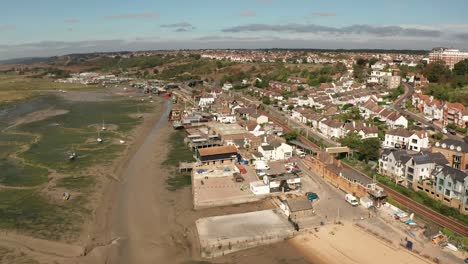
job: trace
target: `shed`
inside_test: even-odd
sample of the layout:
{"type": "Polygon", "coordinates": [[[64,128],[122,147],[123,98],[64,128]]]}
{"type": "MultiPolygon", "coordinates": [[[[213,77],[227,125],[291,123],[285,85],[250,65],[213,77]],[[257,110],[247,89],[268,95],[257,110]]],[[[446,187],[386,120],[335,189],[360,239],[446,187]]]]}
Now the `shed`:
{"type": "Polygon", "coordinates": [[[313,207],[311,201],[310,201],[304,196],[305,197],[300,197],[289,199],[282,201],[281,208],[290,219],[295,220],[295,219],[314,215],[314,212],[313,207]]]}

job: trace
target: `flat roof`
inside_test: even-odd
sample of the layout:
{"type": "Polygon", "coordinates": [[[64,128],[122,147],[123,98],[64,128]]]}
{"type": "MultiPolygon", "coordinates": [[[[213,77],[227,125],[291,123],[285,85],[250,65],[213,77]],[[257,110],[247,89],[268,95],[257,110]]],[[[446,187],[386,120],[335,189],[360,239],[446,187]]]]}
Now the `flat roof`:
{"type": "Polygon", "coordinates": [[[198,149],[200,156],[208,156],[224,154],[237,153],[237,149],[235,146],[229,145],[231,146],[221,146],[205,148],[198,149]]]}
{"type": "Polygon", "coordinates": [[[242,127],[238,124],[231,124],[215,123],[211,122],[207,124],[209,126],[214,130],[220,135],[222,136],[239,134],[243,134],[247,132],[245,128],[242,127]]]}
{"type": "Polygon", "coordinates": [[[313,210],[313,207],[311,202],[305,197],[300,197],[292,199],[287,199],[286,202],[288,205],[290,211],[293,212],[309,210],[313,210]]]}

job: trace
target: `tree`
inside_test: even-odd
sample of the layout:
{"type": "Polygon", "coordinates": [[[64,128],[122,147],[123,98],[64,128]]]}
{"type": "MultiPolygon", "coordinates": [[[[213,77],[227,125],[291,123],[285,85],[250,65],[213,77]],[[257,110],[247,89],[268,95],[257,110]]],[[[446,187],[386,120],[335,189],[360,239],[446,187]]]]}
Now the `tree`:
{"type": "Polygon", "coordinates": [[[379,59],[375,57],[372,57],[369,61],[369,65],[371,65],[371,66],[375,64],[379,61],[379,59]]]}
{"type": "Polygon", "coordinates": [[[431,137],[436,140],[438,141],[443,139],[443,134],[440,132],[437,133],[432,135],[431,137]]]}
{"type": "Polygon", "coordinates": [[[340,138],[340,143],[344,146],[346,146],[353,150],[357,150],[359,146],[363,145],[362,144],[362,140],[360,136],[356,133],[350,133],[344,137],[341,140],[340,138]]]}
{"type": "Polygon", "coordinates": [[[359,58],[357,58],[356,61],[356,65],[364,67],[368,62],[367,60],[361,57],[359,58]]]}
{"type": "Polygon", "coordinates": [[[347,72],[347,68],[345,64],[341,62],[339,62],[335,64],[333,68],[333,73],[343,73],[347,72]]]}
{"type": "Polygon", "coordinates": [[[454,65],[453,72],[457,75],[463,75],[461,76],[468,74],[468,59],[464,59],[466,60],[461,61],[454,65]]]}
{"type": "Polygon", "coordinates": [[[298,136],[296,132],[294,131],[290,131],[292,132],[287,132],[283,134],[283,138],[288,142],[292,141],[293,140],[297,139],[297,135],[298,136]]]}
{"type": "Polygon", "coordinates": [[[451,73],[448,67],[442,62],[435,62],[437,63],[432,63],[427,66],[423,71],[423,73],[431,83],[443,83],[447,82],[450,78],[451,73]]]}
{"type": "Polygon", "coordinates": [[[270,97],[264,96],[262,99],[262,103],[266,105],[270,105],[271,104],[271,100],[270,97]]]}
{"type": "Polygon", "coordinates": [[[364,160],[366,162],[373,160],[374,161],[379,159],[380,141],[378,138],[367,138],[369,139],[364,139],[357,149],[359,154],[360,160],[364,160]]]}
{"type": "Polygon", "coordinates": [[[294,109],[294,105],[288,105],[288,110],[293,110],[294,109]]]}

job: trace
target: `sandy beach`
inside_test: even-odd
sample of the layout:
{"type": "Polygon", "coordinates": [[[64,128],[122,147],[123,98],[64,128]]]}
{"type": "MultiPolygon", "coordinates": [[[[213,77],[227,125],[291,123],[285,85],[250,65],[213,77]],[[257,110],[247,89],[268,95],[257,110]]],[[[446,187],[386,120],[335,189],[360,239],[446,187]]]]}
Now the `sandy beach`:
{"type": "Polygon", "coordinates": [[[372,264],[376,263],[383,264],[392,264],[396,263],[403,264],[421,264],[434,263],[415,255],[398,245],[391,245],[368,233],[351,223],[346,223],[343,225],[331,225],[320,228],[318,232],[312,231],[299,235],[289,242],[302,252],[312,264],[372,264]]]}

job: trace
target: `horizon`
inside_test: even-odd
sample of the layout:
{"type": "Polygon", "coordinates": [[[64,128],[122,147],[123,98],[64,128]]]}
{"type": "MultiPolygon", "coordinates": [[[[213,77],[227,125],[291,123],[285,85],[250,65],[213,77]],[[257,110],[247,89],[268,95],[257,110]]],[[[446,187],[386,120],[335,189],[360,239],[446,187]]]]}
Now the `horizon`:
{"type": "Polygon", "coordinates": [[[468,20],[463,11],[468,9],[468,3],[462,0],[454,0],[443,2],[432,0],[392,1],[384,0],[379,2],[364,0],[353,3],[341,0],[323,2],[319,1],[297,0],[293,4],[278,0],[248,0],[219,2],[212,0],[193,2],[178,0],[170,2],[139,0],[126,0],[118,2],[104,0],[97,3],[87,0],[75,3],[65,3],[54,0],[39,2],[28,0],[4,3],[4,10],[10,10],[0,18],[0,60],[58,56],[69,54],[131,51],[223,49],[336,49],[427,50],[441,46],[468,51],[468,20]],[[35,12],[39,8],[46,11],[42,13],[35,12]]]}

